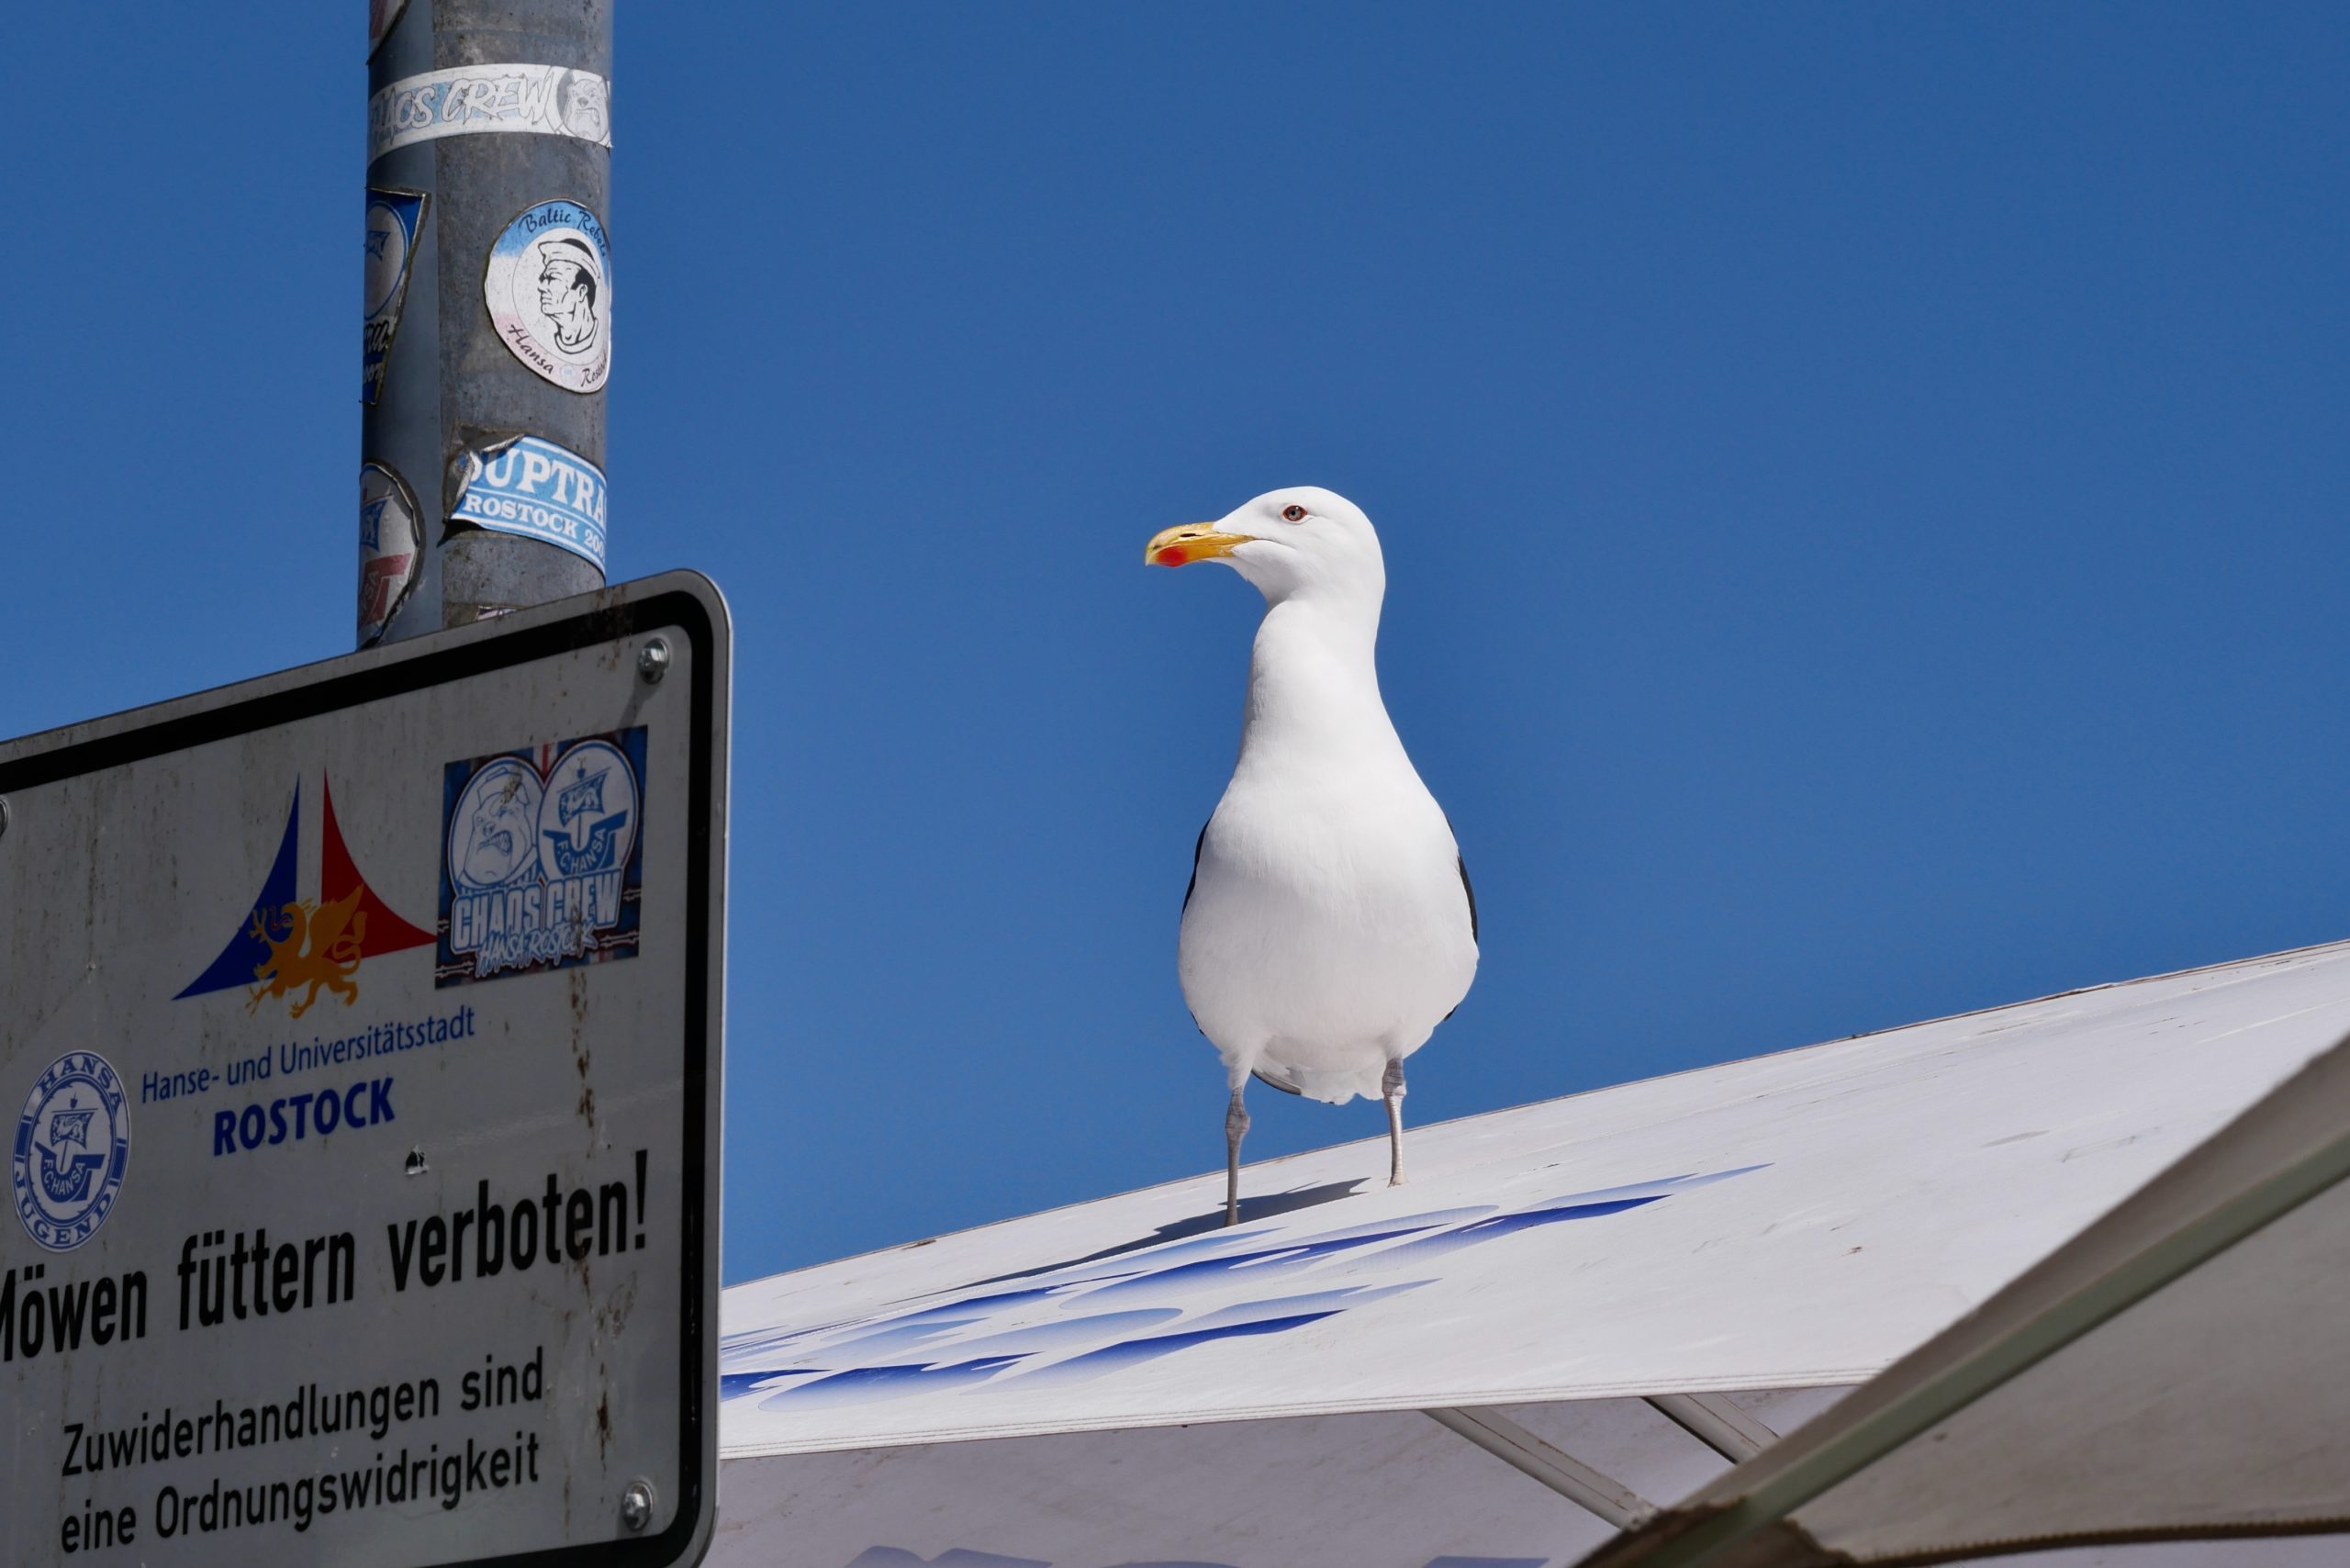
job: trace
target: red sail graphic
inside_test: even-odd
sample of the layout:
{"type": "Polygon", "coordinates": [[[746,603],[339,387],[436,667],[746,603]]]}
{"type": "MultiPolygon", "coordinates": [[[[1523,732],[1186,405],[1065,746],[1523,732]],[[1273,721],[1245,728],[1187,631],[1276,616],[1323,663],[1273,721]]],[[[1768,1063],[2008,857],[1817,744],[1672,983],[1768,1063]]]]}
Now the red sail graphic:
{"type": "Polygon", "coordinates": [[[320,870],[320,891],[323,902],[330,905],[341,902],[355,889],[360,896],[358,910],[365,918],[360,950],[362,958],[431,945],[435,935],[417,928],[397,915],[364,880],[340,833],[331,795],[330,781],[325,782],[320,870]]]}

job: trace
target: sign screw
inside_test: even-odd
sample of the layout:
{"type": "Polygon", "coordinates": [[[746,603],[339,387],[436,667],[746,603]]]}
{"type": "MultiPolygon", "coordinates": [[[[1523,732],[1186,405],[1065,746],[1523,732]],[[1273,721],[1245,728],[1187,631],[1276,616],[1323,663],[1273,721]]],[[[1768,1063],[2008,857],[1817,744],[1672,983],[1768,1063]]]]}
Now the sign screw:
{"type": "Polygon", "coordinates": [[[0,836],[5,836],[10,822],[10,811],[7,801],[4,798],[0,798],[0,836]]]}
{"type": "Polygon", "coordinates": [[[640,1478],[631,1482],[621,1498],[620,1514],[621,1525],[632,1533],[643,1531],[652,1520],[655,1503],[654,1488],[649,1481],[640,1478]]]}
{"type": "Polygon", "coordinates": [[[638,654],[637,666],[642,677],[647,684],[656,684],[664,678],[671,662],[671,653],[666,640],[656,637],[647,642],[638,654]]]}

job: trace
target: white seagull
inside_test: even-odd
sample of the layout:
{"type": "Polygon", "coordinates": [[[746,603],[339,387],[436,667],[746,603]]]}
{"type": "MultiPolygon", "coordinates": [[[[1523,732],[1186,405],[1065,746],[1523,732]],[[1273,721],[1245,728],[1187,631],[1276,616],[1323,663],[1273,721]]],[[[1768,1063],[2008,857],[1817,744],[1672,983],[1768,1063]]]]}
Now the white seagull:
{"type": "Polygon", "coordinates": [[[1248,1124],[1243,1088],[1251,1074],[1280,1090],[1335,1103],[1379,1094],[1389,1111],[1392,1184],[1402,1184],[1403,1063],[1466,996],[1479,961],[1475,900],[1449,823],[1409,760],[1381,698],[1373,655],[1386,578],[1378,537],[1364,512],[1334,492],[1311,487],[1270,491],[1215,521],[1169,528],[1147,542],[1146,563],[1173,566],[1211,559],[1235,568],[1264,595],[1268,607],[1254,641],[1238,759],[1220,801],[1200,835],[1180,928],[1178,969],[1187,1005],[1228,1072],[1226,1225],[1237,1223],[1239,1149],[1248,1124]]]}

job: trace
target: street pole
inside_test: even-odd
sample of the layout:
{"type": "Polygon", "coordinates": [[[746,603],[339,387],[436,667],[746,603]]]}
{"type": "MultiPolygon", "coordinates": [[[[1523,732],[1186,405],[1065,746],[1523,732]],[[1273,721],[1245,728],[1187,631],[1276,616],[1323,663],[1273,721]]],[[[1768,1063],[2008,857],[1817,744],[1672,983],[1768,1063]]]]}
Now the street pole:
{"type": "Polygon", "coordinates": [[[609,237],[612,0],[372,0],[358,645],[414,636],[593,589],[604,584],[605,385],[610,370],[613,290],[609,237]]]}

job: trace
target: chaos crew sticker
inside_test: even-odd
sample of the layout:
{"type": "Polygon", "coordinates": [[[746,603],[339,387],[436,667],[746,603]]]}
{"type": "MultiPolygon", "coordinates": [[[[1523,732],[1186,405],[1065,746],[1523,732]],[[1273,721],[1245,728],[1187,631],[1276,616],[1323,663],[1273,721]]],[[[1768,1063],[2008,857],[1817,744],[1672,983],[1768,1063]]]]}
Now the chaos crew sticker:
{"type": "Polygon", "coordinates": [[[364,286],[363,365],[362,401],[371,406],[378,402],[389,352],[404,305],[416,242],[429,200],[427,193],[370,187],[367,192],[364,286]]]}
{"type": "Polygon", "coordinates": [[[634,957],[639,949],[645,728],[639,727],[449,763],[445,774],[437,988],[634,957]]]}
{"type": "Polygon", "coordinates": [[[519,133],[565,136],[610,148],[610,83],[596,73],[549,65],[524,63],[482,63],[431,72],[399,80],[373,94],[369,103],[369,162],[400,148],[451,135],[486,133],[519,133]]]}
{"type": "Polygon", "coordinates": [[[11,1163],[13,1195],[18,1217],[34,1241],[45,1249],[62,1253],[79,1247],[97,1231],[112,1210],[126,1172],[131,1142],[128,1098],[122,1081],[106,1058],[92,1051],[70,1051],[52,1061],[35,1081],[16,1129],[11,1163]]]}
{"type": "Polygon", "coordinates": [[[393,469],[371,461],[362,465],[360,482],[360,528],[361,554],[357,614],[358,644],[363,648],[378,641],[417,582],[423,555],[423,541],[417,503],[412,493],[393,469]]]}
{"type": "Polygon", "coordinates": [[[485,275],[485,302],[498,335],[516,358],[547,381],[574,392],[589,395],[603,388],[610,370],[612,293],[610,259],[605,230],[599,219],[581,204],[554,199],[523,211],[509,224],[490,251],[485,275]]]}
{"type": "Polygon", "coordinates": [[[575,453],[536,436],[513,437],[464,454],[451,521],[543,541],[573,552],[602,569],[605,563],[605,480],[601,470],[575,453]]]}

